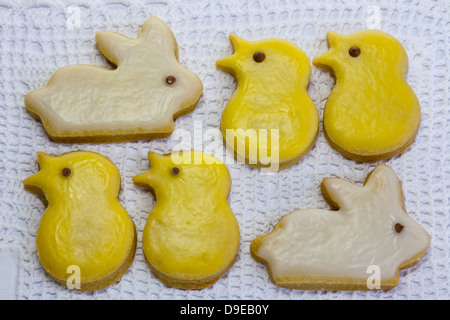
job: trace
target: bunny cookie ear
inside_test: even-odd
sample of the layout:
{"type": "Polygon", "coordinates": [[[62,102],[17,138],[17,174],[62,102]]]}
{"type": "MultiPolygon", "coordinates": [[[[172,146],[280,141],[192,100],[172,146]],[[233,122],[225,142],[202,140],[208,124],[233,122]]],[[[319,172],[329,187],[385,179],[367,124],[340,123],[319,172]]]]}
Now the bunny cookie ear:
{"type": "Polygon", "coordinates": [[[117,66],[124,57],[125,55],[123,48],[127,45],[129,45],[130,39],[118,33],[111,32],[107,31],[101,31],[96,34],[96,42],[103,55],[112,63],[117,66]]]}
{"type": "Polygon", "coordinates": [[[383,189],[387,186],[396,186],[400,187],[400,183],[394,171],[389,167],[383,163],[375,168],[367,177],[364,185],[376,189],[383,189]]]}
{"type": "Polygon", "coordinates": [[[146,21],[142,27],[139,37],[143,37],[151,41],[159,46],[158,50],[162,51],[165,55],[175,54],[178,61],[178,48],[177,43],[173,34],[169,27],[161,20],[153,15],[146,21]]]}
{"type": "Polygon", "coordinates": [[[364,182],[365,187],[369,188],[374,191],[379,191],[377,192],[386,193],[395,192],[401,195],[401,199],[402,199],[401,203],[403,203],[403,193],[400,181],[399,180],[393,169],[383,163],[375,168],[367,177],[365,183],[364,182]]]}
{"type": "Polygon", "coordinates": [[[332,209],[336,210],[342,208],[347,208],[353,206],[353,199],[360,194],[361,188],[345,180],[340,179],[336,178],[324,178],[321,186],[321,190],[323,195],[325,199],[332,209]]]}

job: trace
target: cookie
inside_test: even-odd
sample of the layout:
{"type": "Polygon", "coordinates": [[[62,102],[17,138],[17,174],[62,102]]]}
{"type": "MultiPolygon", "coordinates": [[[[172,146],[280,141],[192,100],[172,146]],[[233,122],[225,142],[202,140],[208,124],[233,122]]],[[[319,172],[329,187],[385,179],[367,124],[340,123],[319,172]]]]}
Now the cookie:
{"type": "Polygon", "coordinates": [[[134,259],[136,247],[136,233],[133,221],[118,200],[120,185],[120,176],[116,166],[102,155],[87,151],[78,151],[56,156],[52,156],[38,152],[39,172],[24,180],[24,188],[41,196],[46,208],[38,228],[36,239],[36,248],[42,267],[49,276],[62,285],[76,284],[76,278],[71,279],[72,271],[78,269],[78,287],[70,288],[82,291],[90,291],[102,289],[119,280],[128,269],[134,259]]]}
{"type": "Polygon", "coordinates": [[[133,40],[117,33],[107,32],[100,32],[96,34],[97,45],[106,58],[118,68],[112,70],[86,65],[67,66],[57,71],[51,78],[45,87],[28,93],[25,98],[25,104],[32,116],[41,121],[49,137],[58,142],[74,143],[79,142],[116,142],[133,140],[162,138],[170,135],[174,129],[174,119],[192,111],[199,101],[202,91],[202,83],[196,75],[183,67],[178,60],[178,49],[176,41],[171,31],[162,21],[155,17],[152,17],[145,22],[137,39],[133,40]]]}
{"type": "Polygon", "coordinates": [[[227,201],[231,180],[228,170],[224,164],[214,157],[198,151],[184,151],[165,155],[149,152],[150,170],[133,178],[135,184],[152,190],[156,198],[156,203],[149,216],[143,232],[142,243],[145,258],[152,271],[166,285],[183,289],[200,289],[213,285],[225,273],[231,268],[236,258],[240,239],[238,223],[227,201]]]}
{"type": "Polygon", "coordinates": [[[271,278],[276,285],[288,288],[310,290],[352,290],[391,289],[399,283],[399,270],[412,267],[423,257],[430,244],[430,237],[426,231],[406,213],[401,185],[394,171],[385,164],[380,164],[368,176],[363,187],[358,186],[337,178],[328,178],[323,180],[321,187],[324,198],[335,211],[312,209],[295,211],[283,217],[271,233],[259,237],[252,241],[250,249],[253,257],[266,265],[271,278]]]}
{"type": "Polygon", "coordinates": [[[312,149],[318,133],[318,113],[315,105],[307,91],[311,69],[310,63],[304,52],[294,44],[281,39],[268,39],[257,41],[247,41],[235,35],[229,36],[235,52],[231,56],[221,59],[216,62],[217,67],[232,74],[236,78],[237,88],[226,105],[221,122],[221,129],[227,148],[241,161],[256,167],[269,167],[282,170],[296,163],[312,149]]]}
{"type": "Polygon", "coordinates": [[[405,80],[408,64],[408,58],[405,50],[400,42],[392,36],[377,30],[366,30],[347,35],[343,35],[333,32],[327,32],[327,39],[329,51],[313,60],[314,65],[329,71],[336,77],[336,83],[326,103],[323,118],[325,136],[332,147],[349,159],[364,162],[373,162],[389,158],[404,152],[413,142],[419,130],[421,118],[421,114],[419,102],[413,90],[405,80]]]}

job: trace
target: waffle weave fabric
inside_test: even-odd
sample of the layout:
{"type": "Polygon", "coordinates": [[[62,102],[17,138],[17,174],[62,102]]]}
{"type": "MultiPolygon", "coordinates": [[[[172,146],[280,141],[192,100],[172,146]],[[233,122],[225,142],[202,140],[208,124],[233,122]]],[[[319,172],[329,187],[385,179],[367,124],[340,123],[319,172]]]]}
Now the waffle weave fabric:
{"type": "MultiPolygon", "coordinates": [[[[125,0],[97,1],[26,1],[0,0],[0,256],[1,280],[6,296],[19,299],[351,299],[449,299],[450,235],[450,82],[449,75],[450,53],[450,5],[448,0],[321,1],[311,0],[190,1],[174,0],[147,1],[125,0]],[[24,107],[24,97],[28,92],[44,86],[53,73],[65,65],[88,64],[111,68],[95,44],[95,33],[104,30],[115,31],[135,39],[143,23],[151,16],[157,16],[171,28],[178,42],[180,62],[200,77],[204,85],[203,97],[193,112],[176,120],[176,129],[184,129],[191,133],[192,139],[208,130],[218,131],[223,108],[237,86],[232,76],[216,68],[215,61],[230,54],[232,50],[228,37],[230,32],[250,40],[281,38],[293,42],[303,50],[310,60],[327,50],[325,35],[330,30],[346,34],[369,28],[377,28],[392,34],[404,45],[409,57],[408,81],[420,99],[422,115],[421,127],[415,142],[404,154],[385,161],[395,171],[402,182],[407,212],[431,234],[431,246],[422,261],[413,268],[401,271],[400,285],[389,291],[348,292],[287,290],[277,287],[271,282],[265,267],[251,258],[249,246],[253,239],[270,231],[283,215],[298,209],[328,207],[321,194],[319,185],[324,177],[339,177],[360,185],[378,163],[366,164],[348,160],[332,149],[326,141],[321,124],[318,139],[312,151],[297,164],[276,174],[266,174],[239,163],[227,163],[232,179],[229,202],[239,222],[241,239],[237,261],[230,271],[211,287],[201,290],[179,290],[165,286],[157,279],[146,264],[141,245],[142,233],[148,215],[155,203],[150,193],[135,186],[131,178],[149,169],[147,151],[167,153],[180,142],[171,137],[158,140],[108,144],[58,144],[48,138],[40,122],[33,119],[24,107]],[[135,260],[121,281],[103,290],[91,293],[75,292],[57,284],[46,275],[40,265],[35,246],[37,228],[45,207],[38,197],[24,190],[22,180],[38,170],[36,151],[57,155],[75,150],[90,150],[104,155],[116,164],[121,174],[122,188],[119,198],[135,223],[138,234],[138,245],[135,260]]],[[[328,73],[313,66],[309,92],[317,107],[321,120],[325,103],[335,81],[328,73]]],[[[196,148],[206,148],[206,142],[196,148]]]]}

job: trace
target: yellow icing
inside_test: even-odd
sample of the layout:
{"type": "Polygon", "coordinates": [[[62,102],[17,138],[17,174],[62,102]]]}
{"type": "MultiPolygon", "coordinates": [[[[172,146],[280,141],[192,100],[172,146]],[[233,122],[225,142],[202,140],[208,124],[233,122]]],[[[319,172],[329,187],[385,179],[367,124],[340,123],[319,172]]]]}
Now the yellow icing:
{"type": "Polygon", "coordinates": [[[293,164],[310,150],[316,138],[318,130],[318,115],[316,107],[307,92],[311,68],[309,60],[299,48],[290,42],[279,39],[267,39],[253,42],[242,39],[235,35],[230,35],[230,40],[235,51],[233,55],[216,62],[217,67],[232,74],[236,78],[237,88],[226,106],[222,116],[221,129],[225,139],[227,129],[242,130],[254,129],[279,130],[279,145],[272,146],[270,142],[261,144],[258,149],[259,142],[253,146],[248,143],[244,134],[239,133],[235,135],[235,141],[226,141],[227,147],[239,158],[244,158],[257,166],[263,166],[259,158],[252,155],[269,155],[278,154],[280,166],[293,164]],[[264,61],[257,63],[253,57],[256,52],[262,52],[266,55],[264,61]],[[245,154],[240,153],[239,150],[245,150],[245,154]]]}
{"type": "MultiPolygon", "coordinates": [[[[358,160],[364,160],[364,157],[375,157],[380,155],[384,158],[401,152],[411,144],[418,130],[420,123],[420,108],[418,99],[405,79],[408,66],[408,57],[401,43],[391,36],[381,31],[373,30],[366,30],[347,35],[343,35],[333,32],[328,32],[327,36],[329,51],[313,60],[313,64],[334,73],[336,80],[336,84],[327,101],[324,112],[324,129],[331,143],[343,152],[359,156],[358,160]],[[360,48],[361,54],[355,58],[349,54],[349,49],[354,46],[360,48]]],[[[371,158],[377,160],[381,158],[371,158]]]]}
{"type": "Polygon", "coordinates": [[[64,283],[70,275],[67,268],[73,264],[80,268],[81,283],[97,281],[109,276],[120,268],[129,255],[132,249],[135,236],[134,224],[128,214],[117,199],[120,187],[120,177],[117,168],[106,158],[94,152],[78,151],[54,157],[43,153],[38,153],[38,159],[40,171],[24,180],[25,188],[42,196],[44,201],[48,205],[43,215],[37,232],[36,245],[39,258],[44,269],[60,283],[64,283]],[[71,173],[68,177],[62,174],[64,168],[70,169],[71,173]]]}
{"type": "Polygon", "coordinates": [[[143,250],[147,260],[158,276],[162,275],[169,278],[178,283],[207,280],[213,278],[233,263],[238,250],[239,240],[239,229],[237,221],[227,201],[227,197],[231,183],[230,175],[225,165],[212,156],[196,151],[185,151],[180,154],[176,153],[165,155],[149,152],[148,156],[150,163],[151,169],[145,173],[134,177],[133,181],[137,185],[153,189],[156,199],[156,203],[149,216],[143,232],[142,240],[143,250]],[[173,168],[178,168],[178,174],[173,173],[173,168]]]}

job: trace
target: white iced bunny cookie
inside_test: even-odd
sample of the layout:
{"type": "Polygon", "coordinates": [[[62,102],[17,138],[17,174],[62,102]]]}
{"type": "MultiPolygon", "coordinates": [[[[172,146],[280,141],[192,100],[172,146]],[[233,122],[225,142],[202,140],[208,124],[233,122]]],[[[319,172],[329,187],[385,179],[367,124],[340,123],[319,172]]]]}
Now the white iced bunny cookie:
{"type": "Polygon", "coordinates": [[[283,217],[271,233],[252,240],[250,249],[253,257],[266,265],[271,278],[276,285],[288,288],[310,290],[352,290],[391,289],[399,283],[399,270],[411,267],[418,263],[429,247],[430,238],[427,232],[406,213],[401,185],[394,171],[386,165],[381,164],[370,173],[362,187],[337,178],[327,178],[323,180],[321,187],[323,195],[331,207],[337,211],[313,209],[295,211],[283,217]]]}
{"type": "Polygon", "coordinates": [[[176,41],[171,31],[162,21],[155,17],[152,17],[145,22],[137,39],[133,40],[117,33],[103,31],[96,34],[97,45],[106,58],[118,68],[112,70],[104,69],[96,66],[82,65],[67,66],[55,72],[45,87],[31,92],[25,96],[25,104],[30,113],[36,118],[41,120],[46,131],[53,140],[61,142],[106,142],[161,138],[170,135],[174,129],[174,119],[192,111],[199,101],[203,88],[201,80],[193,73],[184,68],[178,61],[178,49],[176,41]]]}

